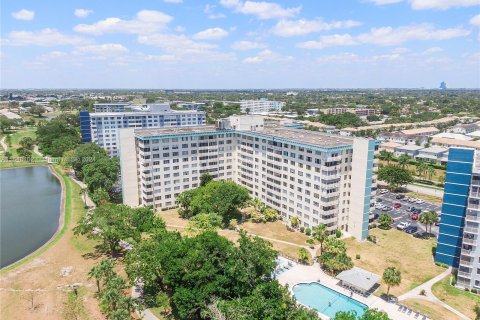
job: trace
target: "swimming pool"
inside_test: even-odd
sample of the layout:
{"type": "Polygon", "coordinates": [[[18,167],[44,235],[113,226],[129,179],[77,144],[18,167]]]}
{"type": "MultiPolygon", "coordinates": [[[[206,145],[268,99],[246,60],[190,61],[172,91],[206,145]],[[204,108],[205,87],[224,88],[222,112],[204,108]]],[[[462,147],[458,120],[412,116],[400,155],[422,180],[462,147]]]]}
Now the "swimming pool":
{"type": "Polygon", "coordinates": [[[318,283],[300,283],[292,287],[293,293],[298,302],[319,312],[331,318],[334,318],[336,313],[340,311],[355,311],[358,316],[362,316],[368,307],[364,304],[358,301],[348,297],[336,291],[326,287],[318,283]]]}

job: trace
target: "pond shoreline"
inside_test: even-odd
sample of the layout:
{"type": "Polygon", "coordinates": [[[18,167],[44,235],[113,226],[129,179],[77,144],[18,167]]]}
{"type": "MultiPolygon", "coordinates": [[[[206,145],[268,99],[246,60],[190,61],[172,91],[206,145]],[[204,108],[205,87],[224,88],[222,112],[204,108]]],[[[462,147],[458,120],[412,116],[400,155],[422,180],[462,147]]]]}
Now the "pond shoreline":
{"type": "MultiPolygon", "coordinates": [[[[47,241],[30,253],[16,261],[1,268],[0,273],[3,273],[21,265],[26,262],[33,256],[39,253],[43,249],[56,239],[60,232],[64,229],[65,225],[65,213],[66,189],[65,182],[62,176],[57,172],[53,169],[52,165],[36,165],[39,166],[48,167],[51,174],[59,181],[61,188],[60,200],[59,217],[59,223],[57,229],[47,241]]],[[[2,168],[0,171],[6,169],[17,169],[23,167],[18,167],[14,168],[2,168]]],[[[27,167],[32,167],[30,166],[24,166],[27,167]]]]}

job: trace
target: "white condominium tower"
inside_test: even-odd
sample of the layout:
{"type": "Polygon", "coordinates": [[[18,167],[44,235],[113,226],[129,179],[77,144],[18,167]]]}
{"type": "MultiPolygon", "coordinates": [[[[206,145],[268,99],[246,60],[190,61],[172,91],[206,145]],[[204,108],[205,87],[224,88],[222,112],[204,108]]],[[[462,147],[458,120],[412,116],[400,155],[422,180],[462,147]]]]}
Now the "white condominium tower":
{"type": "Polygon", "coordinates": [[[179,111],[171,110],[169,104],[161,103],[146,105],[142,108],[134,109],[137,111],[125,111],[126,104],[117,103],[119,104],[94,104],[95,110],[99,110],[103,112],[90,113],[87,111],[80,111],[80,123],[83,143],[93,142],[105,149],[110,156],[118,156],[118,151],[119,141],[118,130],[121,128],[154,128],[190,126],[198,126],[206,124],[206,114],[202,111],[179,111]]]}
{"type": "Polygon", "coordinates": [[[233,102],[240,105],[241,112],[246,113],[264,113],[268,112],[273,111],[277,112],[283,110],[281,109],[285,106],[285,102],[275,101],[271,101],[264,98],[257,100],[242,100],[238,102],[233,102]]]}
{"type": "Polygon", "coordinates": [[[120,129],[120,160],[124,203],[131,206],[152,206],[157,210],[175,207],[175,200],[179,193],[199,186],[200,176],[206,172],[220,180],[231,180],[247,188],[253,197],[257,197],[280,213],[284,220],[292,216],[299,216],[302,226],[311,228],[319,224],[326,224],[330,230],[340,229],[362,240],[367,237],[371,198],[377,188],[373,173],[374,165],[374,154],[378,148],[376,140],[328,135],[322,133],[278,126],[265,126],[261,116],[234,116],[218,121],[217,126],[164,129],[120,129]]]}

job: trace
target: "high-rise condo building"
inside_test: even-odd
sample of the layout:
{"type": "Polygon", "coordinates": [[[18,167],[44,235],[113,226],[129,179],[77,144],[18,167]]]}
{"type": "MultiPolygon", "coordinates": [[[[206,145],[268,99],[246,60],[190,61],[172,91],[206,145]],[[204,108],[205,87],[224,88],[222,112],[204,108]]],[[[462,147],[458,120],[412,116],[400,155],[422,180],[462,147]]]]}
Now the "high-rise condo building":
{"type": "Polygon", "coordinates": [[[344,137],[285,127],[265,125],[261,116],[233,116],[219,121],[216,126],[191,127],[168,129],[138,129],[132,128],[120,130],[120,159],[124,203],[131,206],[152,205],[157,211],[175,207],[175,200],[179,193],[199,186],[200,176],[207,172],[216,179],[231,180],[247,188],[252,195],[278,211],[285,221],[292,216],[298,216],[302,226],[311,228],[319,224],[325,224],[332,231],[339,229],[349,233],[362,240],[367,237],[371,198],[375,194],[376,184],[374,176],[374,154],[378,147],[377,141],[371,139],[344,137]]]}
{"type": "Polygon", "coordinates": [[[165,127],[169,128],[187,126],[198,126],[206,124],[206,117],[205,112],[193,110],[191,111],[181,111],[171,110],[169,104],[154,104],[146,105],[133,111],[126,111],[127,104],[94,104],[95,110],[102,110],[99,112],[91,113],[87,111],[80,111],[80,122],[82,138],[82,143],[93,142],[104,148],[110,156],[118,156],[119,139],[118,130],[121,128],[161,128],[165,127]]]}
{"type": "Polygon", "coordinates": [[[444,263],[458,270],[456,285],[461,288],[480,289],[480,233],[479,229],[480,219],[480,153],[472,148],[450,148],[448,159],[440,226],[439,230],[438,245],[436,250],[435,261],[444,263]]]}
{"type": "Polygon", "coordinates": [[[273,111],[276,112],[281,111],[284,106],[285,106],[285,102],[277,101],[272,101],[264,98],[256,100],[243,100],[235,102],[225,102],[228,103],[239,104],[241,109],[241,113],[265,113],[273,111]]]}

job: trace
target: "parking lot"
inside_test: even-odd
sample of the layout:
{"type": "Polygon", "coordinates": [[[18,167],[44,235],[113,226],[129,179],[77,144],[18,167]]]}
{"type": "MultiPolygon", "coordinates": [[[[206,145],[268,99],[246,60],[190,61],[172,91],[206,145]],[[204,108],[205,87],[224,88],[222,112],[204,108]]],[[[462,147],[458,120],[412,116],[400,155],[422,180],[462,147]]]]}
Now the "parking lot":
{"type": "MultiPolygon", "coordinates": [[[[417,221],[413,221],[410,216],[411,212],[406,211],[407,207],[414,207],[421,210],[421,212],[435,210],[440,216],[441,206],[426,202],[421,203],[423,204],[418,204],[414,202],[410,202],[403,199],[400,200],[395,198],[398,194],[390,192],[384,194],[380,194],[380,189],[379,188],[376,197],[377,198],[383,200],[379,203],[393,208],[387,211],[383,211],[380,209],[372,208],[372,212],[379,215],[384,212],[387,212],[394,220],[394,225],[395,229],[399,223],[404,222],[409,222],[413,226],[417,226],[419,232],[425,232],[425,226],[417,221]],[[401,207],[399,208],[394,208],[394,203],[400,203],[401,207]]],[[[436,235],[438,234],[438,226],[432,226],[432,233],[436,235]]]]}

